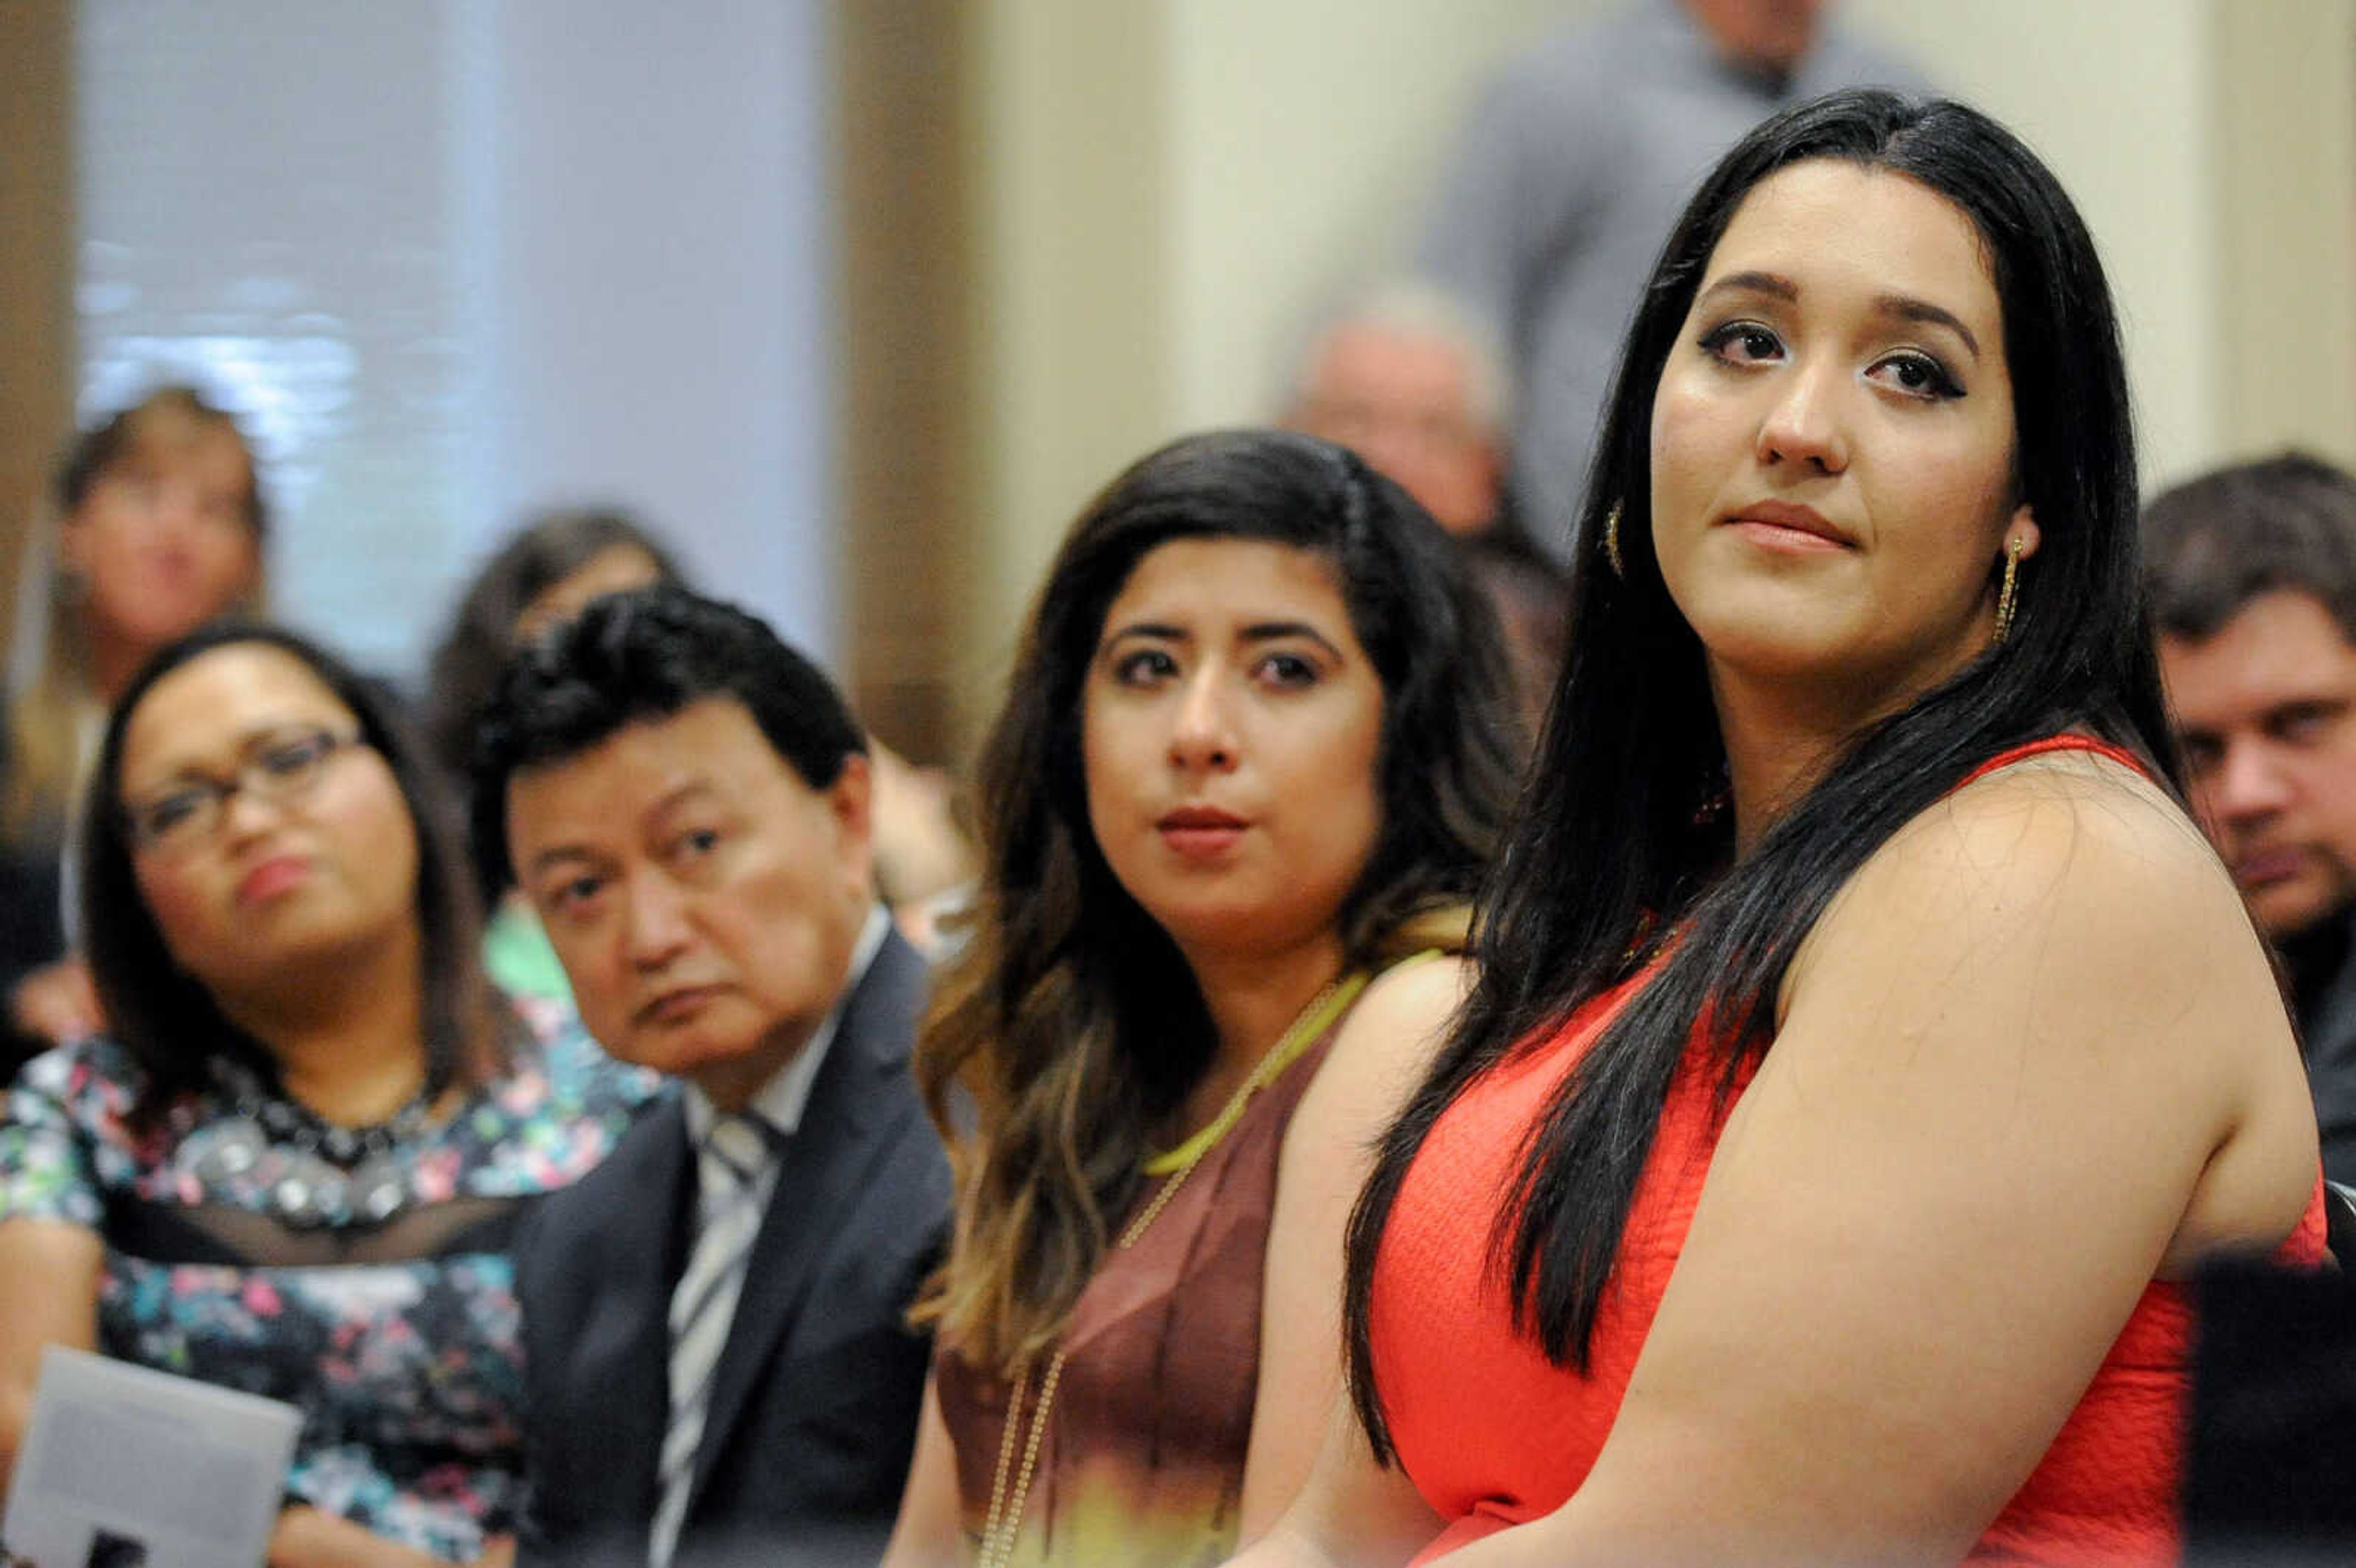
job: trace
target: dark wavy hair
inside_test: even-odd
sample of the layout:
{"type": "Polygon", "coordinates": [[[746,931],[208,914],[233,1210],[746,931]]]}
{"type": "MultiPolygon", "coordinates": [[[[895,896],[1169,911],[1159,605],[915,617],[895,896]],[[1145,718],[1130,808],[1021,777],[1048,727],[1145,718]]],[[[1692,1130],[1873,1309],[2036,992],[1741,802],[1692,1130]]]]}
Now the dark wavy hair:
{"type": "Polygon", "coordinates": [[[1008,1368],[1052,1340],[1108,1244],[1108,1222],[1135,1199],[1151,1132],[1208,1068],[1215,1040],[1204,1002],[1178,947],[1113,876],[1089,828],[1081,741],[1082,693],[1108,607],[1142,557],[1171,540],[1203,538],[1265,540],[1313,552],[1332,562],[1354,628],[1385,693],[1376,780],[1382,827],[1338,919],[1347,964],[1364,966],[1421,946],[1462,947],[1467,906],[1507,810],[1519,750],[1510,682],[1492,614],[1446,534],[1399,488],[1344,449],[1301,434],[1238,430],[1184,438],[1140,460],[1087,505],[1061,547],[1027,625],[1005,703],[984,746],[979,781],[982,873],[973,932],[941,991],[916,1052],[919,1083],[960,1165],[961,1203],[951,1258],[920,1310],[975,1364],[1008,1368]]]}
{"type": "Polygon", "coordinates": [[[509,662],[481,714],[472,747],[469,836],[477,880],[487,887],[503,888],[514,880],[508,841],[508,785],[517,773],[578,757],[633,723],[667,719],[708,698],[739,701],[774,752],[814,792],[832,788],[851,756],[867,754],[867,741],[843,698],[827,676],[751,613],[668,582],[599,598],[574,619],[518,651],[509,662]]]}
{"type": "Polygon", "coordinates": [[[269,1083],[277,1083],[276,1061],[263,1045],[230,1020],[203,983],[177,965],[137,884],[120,774],[125,733],[146,696],[165,677],[216,651],[246,645],[275,649],[297,660],[354,715],[364,742],[385,762],[402,797],[418,848],[414,913],[420,931],[420,975],[428,1095],[456,1083],[478,1083],[498,1071],[519,1037],[519,1023],[498,1001],[482,968],[478,912],[439,773],[428,763],[393,694],[313,642],[283,627],[217,622],[159,651],[127,687],[110,716],[85,805],[79,864],[80,909],[88,958],[111,1029],[146,1074],[143,1115],[180,1089],[200,1086],[216,1057],[241,1061],[269,1083]]]}
{"type": "MultiPolygon", "coordinates": [[[[657,581],[678,584],[684,581],[673,557],[661,541],[631,516],[616,508],[593,507],[546,511],[530,518],[480,567],[464,592],[430,661],[421,723],[433,754],[451,780],[463,784],[471,763],[474,731],[515,647],[517,623],[532,601],[613,548],[635,549],[646,555],[655,567],[657,581]]],[[[493,900],[499,889],[485,891],[493,900]]]]}
{"type": "Polygon", "coordinates": [[[1492,1238],[1519,1327],[1558,1364],[1586,1369],[1590,1332],[1674,1074],[1705,1017],[1722,1098],[1742,1063],[1769,1048],[1776,993],[1796,950],[1835,894],[1890,836],[1999,752],[2063,729],[2085,729],[2137,752],[2175,782],[2155,654],[2137,589],[2136,475],[2126,385],[2113,306],[2092,239],[2058,182],[2018,139],[1981,113],[1955,103],[1858,90],[1806,102],[1757,127],[1723,158],[1691,199],[1661,253],[1627,335],[1580,523],[1570,652],[1541,741],[1530,790],[1483,898],[1479,983],[1427,1081],[1385,1139],[1348,1232],[1345,1307],[1351,1396],[1378,1457],[1392,1457],[1368,1331],[1376,1253],[1407,1170],[1439,1116],[1485,1071],[1639,967],[1674,928],[1655,976],[1601,1034],[1542,1112],[1492,1238]],[[1823,778],[1735,862],[1729,821],[1696,810],[1723,773],[1724,754],[1698,640],[1668,597],[1652,546],[1649,432],[1656,388],[1716,243],[1750,191],[1780,169],[1825,158],[1912,180],[1953,203],[1976,228],[2000,305],[2014,397],[2015,484],[2042,530],[2009,637],[1948,681],[1854,737],[1823,778]],[[1625,581],[1602,565],[1599,539],[1616,507],[1625,581]]]}

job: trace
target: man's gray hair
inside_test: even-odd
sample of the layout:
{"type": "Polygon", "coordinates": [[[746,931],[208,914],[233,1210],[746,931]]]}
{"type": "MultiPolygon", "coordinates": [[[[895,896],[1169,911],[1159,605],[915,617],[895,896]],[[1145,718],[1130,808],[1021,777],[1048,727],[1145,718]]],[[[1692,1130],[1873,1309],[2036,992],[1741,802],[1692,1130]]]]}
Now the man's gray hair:
{"type": "Polygon", "coordinates": [[[1511,436],[1512,385],[1503,337],[1487,317],[1456,294],[1415,276],[1401,276],[1358,283],[1334,293],[1309,321],[1307,330],[1296,339],[1286,366],[1279,401],[1285,411],[1298,410],[1307,399],[1310,378],[1332,337],[1345,327],[1374,327],[1401,336],[1441,342],[1462,355],[1467,368],[1468,422],[1503,446],[1511,436]]]}

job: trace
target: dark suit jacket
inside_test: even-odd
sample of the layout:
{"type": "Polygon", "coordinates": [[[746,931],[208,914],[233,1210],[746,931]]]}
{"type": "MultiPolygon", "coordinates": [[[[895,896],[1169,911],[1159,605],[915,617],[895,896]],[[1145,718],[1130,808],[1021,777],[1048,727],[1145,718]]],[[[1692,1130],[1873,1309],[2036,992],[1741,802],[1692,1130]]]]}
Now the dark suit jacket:
{"type": "MultiPolygon", "coordinates": [[[[929,1344],[905,1326],[905,1313],[945,1242],[951,1187],[944,1154],[920,1104],[907,1063],[926,979],[922,960],[894,934],[888,938],[849,999],[795,1134],[787,1143],[719,1363],[677,1555],[679,1568],[752,1563],[872,1564],[886,1538],[908,1467],[929,1344]]],[[[669,1416],[667,1307],[688,1248],[696,1177],[681,1105],[674,1096],[649,1112],[594,1172],[544,1201],[518,1244],[518,1272],[527,1374],[527,1466],[533,1502],[522,1536],[525,1563],[644,1567],[659,1494],[658,1458],[669,1416]]]]}
{"type": "Polygon", "coordinates": [[[2303,1052],[2318,1116],[2323,1162],[2327,1176],[2337,1182],[2356,1187],[2356,910],[2337,914],[2313,931],[2284,943],[2286,955],[2291,961],[2303,1052]]]}

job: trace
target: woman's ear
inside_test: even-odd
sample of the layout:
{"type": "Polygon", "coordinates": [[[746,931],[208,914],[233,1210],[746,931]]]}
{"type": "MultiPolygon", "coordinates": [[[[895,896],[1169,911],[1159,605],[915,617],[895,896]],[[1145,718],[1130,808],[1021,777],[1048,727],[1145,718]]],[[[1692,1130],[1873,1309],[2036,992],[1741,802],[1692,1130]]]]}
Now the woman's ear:
{"type": "Polygon", "coordinates": [[[2001,557],[2027,560],[2035,555],[2041,541],[2041,534],[2030,507],[2025,504],[2016,509],[2001,538],[1999,550],[2001,557]]]}

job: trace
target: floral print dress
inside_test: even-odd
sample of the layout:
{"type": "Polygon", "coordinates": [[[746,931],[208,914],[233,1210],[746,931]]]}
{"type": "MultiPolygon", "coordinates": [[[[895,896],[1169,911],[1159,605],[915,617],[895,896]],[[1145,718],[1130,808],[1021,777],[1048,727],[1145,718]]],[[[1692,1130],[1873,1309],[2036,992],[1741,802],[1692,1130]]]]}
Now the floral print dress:
{"type": "Polygon", "coordinates": [[[97,1312],[98,1348],[113,1357],[298,1405],[305,1413],[286,1498],[348,1518],[391,1540],[454,1562],[472,1561],[489,1536],[513,1530],[521,1510],[523,1381],[518,1306],[508,1243],[529,1200],[579,1179],[606,1155],[660,1080],[609,1060],[576,1026],[543,1008],[507,1074],[390,1153],[407,1189],[404,1208],[380,1226],[338,1213],[300,1230],[282,1224],[271,1194],[286,1171],[276,1151],[223,1160],[226,1140],[252,1131],[227,1088],[180,1094],[141,1133],[127,1123],[142,1078],[126,1051],[101,1038],[59,1048],[28,1062],[0,1108],[0,1216],[87,1226],[108,1243],[97,1312]]]}

